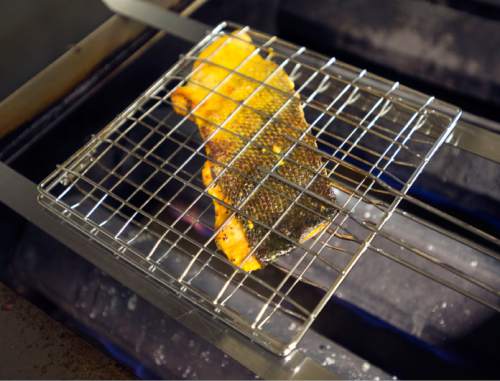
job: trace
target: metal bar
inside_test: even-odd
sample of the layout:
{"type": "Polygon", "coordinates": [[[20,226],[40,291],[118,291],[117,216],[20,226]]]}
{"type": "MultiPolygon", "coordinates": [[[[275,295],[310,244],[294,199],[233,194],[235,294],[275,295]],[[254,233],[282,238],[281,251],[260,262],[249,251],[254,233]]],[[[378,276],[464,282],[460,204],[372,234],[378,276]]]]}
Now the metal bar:
{"type": "Polygon", "coordinates": [[[123,16],[137,20],[147,25],[164,30],[177,37],[196,43],[203,38],[204,34],[209,30],[206,25],[195,20],[187,18],[182,19],[176,14],[152,2],[143,0],[102,0],[111,10],[123,16]]]}
{"type": "MultiPolygon", "coordinates": [[[[458,269],[427,253],[420,250],[407,243],[397,239],[389,235],[383,231],[379,231],[378,234],[410,252],[414,255],[419,257],[449,272],[457,277],[470,283],[496,296],[500,296],[500,290],[497,290],[492,286],[481,281],[474,277],[470,276],[458,269]]],[[[477,296],[471,292],[455,285],[450,281],[440,278],[422,269],[410,262],[372,245],[369,249],[376,253],[385,257],[424,276],[429,279],[444,286],[493,310],[500,312],[500,306],[491,303],[485,299],[477,296]]],[[[347,233],[352,235],[354,241],[360,244],[364,241],[348,230],[346,229],[347,233]]],[[[326,242],[324,244],[331,249],[342,251],[337,247],[331,245],[326,242]]],[[[324,286],[316,284],[315,286],[328,290],[324,286]]],[[[352,254],[345,251],[342,253],[350,255],[352,254]]]]}
{"type": "Polygon", "coordinates": [[[423,276],[456,292],[481,304],[485,306],[490,308],[495,311],[500,312],[500,307],[496,305],[491,303],[484,299],[477,296],[471,292],[457,287],[451,282],[432,275],[416,266],[408,261],[397,257],[381,249],[374,247],[370,247],[370,250],[372,250],[376,253],[393,261],[423,276]]]}
{"type": "MultiPolygon", "coordinates": [[[[345,278],[360,258],[363,253],[368,249],[371,242],[375,236],[375,232],[372,232],[369,236],[369,238],[365,240],[363,244],[349,263],[344,273],[338,279],[329,291],[329,294],[333,295],[333,294],[342,282],[342,278],[345,278]]],[[[454,127],[460,116],[460,114],[458,114],[453,123],[448,128],[448,133],[443,135],[435,144],[431,152],[431,156],[435,153],[441,142],[445,140],[454,127]]],[[[402,193],[405,194],[423,169],[423,165],[420,169],[414,172],[407,184],[403,189],[402,193]]],[[[390,217],[391,214],[387,213],[377,227],[377,231],[381,230],[390,217]]],[[[394,210],[403,198],[400,196],[394,200],[392,204],[391,210],[394,210]]],[[[319,313],[324,305],[324,302],[321,302],[313,313],[314,316],[319,313]]]]}
{"type": "Polygon", "coordinates": [[[339,379],[334,374],[324,367],[307,357],[301,352],[297,352],[285,359],[279,357],[255,345],[245,337],[232,330],[227,330],[223,324],[211,318],[201,310],[193,309],[191,304],[178,298],[164,288],[160,287],[141,275],[134,268],[110,255],[102,246],[86,238],[81,234],[47,213],[37,201],[38,193],[35,184],[0,162],[0,178],[5,185],[0,193],[0,202],[7,206],[36,226],[123,284],[132,285],[135,292],[179,322],[226,353],[234,359],[261,377],[271,379],[339,379]],[[271,368],[268,364],[275,364],[271,368]]]}
{"type": "Polygon", "coordinates": [[[113,16],[93,32],[46,68],[0,103],[0,118],[2,122],[0,130],[0,138],[31,119],[62,97],[84,79],[107,57],[121,47],[131,41],[145,31],[145,26],[131,20],[127,20],[119,16],[113,16]]]}
{"type": "MultiPolygon", "coordinates": [[[[352,149],[358,144],[369,129],[370,126],[373,126],[377,119],[383,115],[389,104],[385,102],[381,109],[369,123],[367,129],[362,131],[356,140],[342,157],[342,160],[345,159],[352,149]]],[[[393,141],[397,142],[400,136],[404,136],[405,130],[410,127],[415,119],[429,104],[433,98],[430,98],[407,122],[393,141]]],[[[371,174],[383,159],[390,151],[393,146],[392,142],[384,152],[372,166],[368,174],[371,174]]],[[[295,285],[299,282],[316,258],[313,257],[296,279],[288,291],[289,293],[295,285]]],[[[357,260],[354,255],[350,262],[342,272],[340,277],[337,280],[345,278],[350,270],[349,266],[353,267],[357,260]]],[[[394,159],[402,146],[398,146],[396,151],[392,155],[391,159],[387,161],[377,177],[384,172],[394,159]]],[[[259,326],[261,326],[267,322],[278,308],[275,307],[268,315],[267,317],[263,318],[259,326]]],[[[339,227],[342,226],[351,214],[345,214],[342,222],[335,227],[334,235],[338,232],[339,227]]],[[[385,217],[390,218],[391,213],[396,208],[390,206],[384,213],[385,217]]],[[[377,109],[380,103],[377,102],[363,120],[364,122],[372,111],[377,109]]],[[[319,241],[330,227],[329,225],[315,240],[315,242],[319,241]]],[[[370,184],[364,192],[363,196],[370,190],[374,183],[372,179],[370,184]]],[[[361,198],[356,201],[355,205],[350,208],[352,213],[357,205],[361,202],[361,198]]],[[[354,134],[356,130],[353,130],[342,144],[349,140],[354,134]]],[[[396,82],[388,92],[393,91],[400,85],[396,82]]],[[[368,175],[366,175],[363,181],[358,184],[357,189],[368,179],[368,175]]],[[[338,167],[339,163],[336,163],[334,168],[331,169],[330,174],[334,172],[338,167]]],[[[318,250],[318,255],[324,250],[326,243],[318,250]]],[[[410,138],[411,133],[404,137],[403,143],[410,138]]],[[[353,196],[351,194],[345,204],[346,206],[353,196]]],[[[360,242],[360,250],[362,250],[365,242],[360,242]]],[[[384,223],[383,219],[376,229],[380,231],[380,224],[384,223]]],[[[292,271],[296,269],[300,263],[296,263],[292,271]]],[[[282,300],[276,304],[281,306],[282,300]]],[[[420,165],[417,170],[421,170],[422,165],[420,165]]],[[[375,235],[375,230],[370,234],[375,235]]],[[[383,97],[378,100],[382,101],[383,97]]],[[[366,240],[370,240],[369,236],[366,240]]],[[[270,297],[268,300],[271,301],[270,297]]]]}
{"type": "MultiPolygon", "coordinates": [[[[165,9],[152,4],[146,4],[132,0],[103,0],[106,4],[119,13],[125,14],[129,17],[173,34],[182,38],[187,39],[193,42],[198,42],[202,35],[208,28],[207,26],[200,26],[200,23],[189,19],[181,19],[173,13],[165,9]],[[195,33],[188,28],[188,24],[193,26],[193,22],[197,24],[194,28],[195,33]],[[130,2],[132,6],[135,12],[131,11],[130,2]],[[194,38],[197,34],[198,38],[194,38]]],[[[500,147],[494,143],[500,131],[500,125],[492,121],[464,112],[462,117],[447,142],[448,143],[495,161],[500,162],[500,147]],[[487,144],[478,143],[478,139],[487,142],[487,144]],[[488,130],[494,133],[487,134],[488,130]],[[492,137],[485,137],[490,134],[492,137]]]]}
{"type": "MultiPolygon", "coordinates": [[[[263,318],[264,314],[272,300],[276,295],[274,294],[269,297],[267,303],[263,306],[252,325],[261,327],[272,315],[277,310],[275,309],[265,318],[263,318]],[[258,325],[260,318],[262,321],[258,325]]],[[[382,102],[384,98],[380,98],[365,115],[359,126],[363,124],[379,106],[382,102]]],[[[304,255],[300,260],[296,262],[288,275],[281,282],[277,289],[279,290],[288,280],[291,275],[299,266],[304,258],[304,255]]],[[[308,268],[319,255],[312,257],[309,263],[302,272],[296,279],[288,291],[288,294],[299,281],[308,268]]],[[[376,121],[381,115],[382,110],[373,117],[369,123],[367,129],[364,129],[358,140],[359,141],[363,135],[376,121]]],[[[334,167],[330,172],[329,176],[337,169],[340,162],[337,162],[334,167]]],[[[342,223],[337,225],[336,232],[346,219],[349,214],[346,213],[342,223]]],[[[386,95],[393,91],[398,85],[396,82],[386,95]]],[[[324,231],[313,241],[316,242],[324,235],[324,231]]],[[[342,144],[352,136],[356,130],[354,129],[344,142],[342,144]]],[[[347,156],[350,151],[349,151],[344,154],[343,160],[347,156]]],[[[343,207],[344,209],[348,203],[346,202],[343,207]]],[[[330,227],[333,221],[328,223],[330,227]]],[[[356,143],[349,148],[352,149],[356,143]]],[[[339,214],[333,218],[336,219],[339,214]]],[[[281,304],[282,300],[277,304],[281,304]]],[[[368,178],[366,174],[365,179],[368,178]]],[[[350,211],[354,210],[352,207],[350,211]]],[[[344,270],[340,273],[343,274],[344,270]]],[[[358,187],[362,184],[360,183],[358,187]]]]}

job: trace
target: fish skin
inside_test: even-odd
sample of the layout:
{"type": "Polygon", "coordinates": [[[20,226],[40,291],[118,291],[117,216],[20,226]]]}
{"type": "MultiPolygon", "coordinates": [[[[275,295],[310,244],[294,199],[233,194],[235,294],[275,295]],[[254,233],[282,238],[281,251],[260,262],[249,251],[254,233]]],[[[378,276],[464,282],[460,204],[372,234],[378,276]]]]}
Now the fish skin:
{"type": "Polygon", "coordinates": [[[336,212],[333,182],[323,174],[313,179],[322,166],[323,160],[316,150],[316,138],[308,133],[301,139],[302,143],[295,146],[283,157],[308,126],[301,105],[299,96],[294,94],[294,84],[283,69],[257,52],[248,34],[237,30],[231,35],[219,37],[198,54],[198,59],[194,62],[192,75],[186,85],[178,88],[172,93],[171,100],[175,111],[182,115],[190,114],[190,119],[195,122],[204,141],[207,159],[202,172],[202,180],[209,194],[213,196],[216,215],[215,224],[216,229],[222,226],[215,239],[217,245],[233,263],[246,271],[253,271],[289,252],[296,246],[295,242],[302,243],[321,232],[336,212]],[[263,241],[268,229],[261,225],[274,226],[296,197],[300,197],[274,229],[290,239],[285,239],[272,231],[263,241]],[[318,197],[300,193],[299,188],[306,187],[312,181],[307,190],[318,197]],[[239,211],[234,214],[217,199],[234,207],[239,211]],[[224,174],[213,182],[226,166],[224,174]],[[265,82],[268,86],[260,86],[258,82],[265,82]],[[277,165],[271,177],[267,175],[277,165]],[[312,213],[302,206],[317,211],[312,213]],[[222,125],[224,129],[216,128],[222,125]]]}

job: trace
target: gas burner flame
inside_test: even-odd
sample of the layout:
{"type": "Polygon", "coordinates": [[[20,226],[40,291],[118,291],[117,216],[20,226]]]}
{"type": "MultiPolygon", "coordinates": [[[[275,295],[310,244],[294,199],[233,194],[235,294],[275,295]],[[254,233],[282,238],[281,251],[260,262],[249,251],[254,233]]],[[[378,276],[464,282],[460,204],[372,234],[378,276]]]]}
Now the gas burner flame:
{"type": "MultiPolygon", "coordinates": [[[[200,222],[201,220],[200,216],[200,212],[192,207],[190,207],[189,211],[181,217],[181,221],[183,221],[190,225],[190,227],[196,231],[199,234],[206,237],[210,237],[214,231],[204,223],[200,222]]],[[[187,206],[181,202],[177,202],[172,204],[172,208],[170,210],[171,214],[176,218],[182,215],[187,208],[187,206]]]]}
{"type": "Polygon", "coordinates": [[[121,364],[128,368],[140,379],[158,379],[158,376],[152,371],[144,366],[140,361],[140,360],[130,355],[110,341],[105,339],[97,332],[82,324],[78,324],[79,330],[85,335],[97,341],[111,357],[121,364]]]}

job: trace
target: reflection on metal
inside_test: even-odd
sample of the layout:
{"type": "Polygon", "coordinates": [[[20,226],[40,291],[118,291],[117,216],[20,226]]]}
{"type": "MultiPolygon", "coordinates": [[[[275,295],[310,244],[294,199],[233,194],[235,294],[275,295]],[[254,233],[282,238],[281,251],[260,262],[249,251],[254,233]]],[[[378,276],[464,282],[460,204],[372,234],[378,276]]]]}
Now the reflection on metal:
{"type": "Polygon", "coordinates": [[[4,204],[33,224],[120,282],[132,288],[135,292],[203,338],[264,379],[339,379],[334,374],[316,362],[308,358],[301,352],[294,353],[288,360],[278,357],[254,344],[233,330],[229,330],[221,323],[153,282],[143,277],[131,266],[125,261],[118,261],[102,246],[86,238],[77,231],[46,212],[37,201],[38,193],[35,184],[0,162],[0,178],[6,184],[0,193],[0,203],[4,204]]]}
{"type": "MultiPolygon", "coordinates": [[[[119,14],[144,23],[155,28],[164,30],[176,36],[187,40],[194,43],[198,42],[209,29],[206,25],[192,19],[186,18],[182,20],[178,15],[151,1],[143,0],[103,0],[104,3],[113,11],[119,14]]],[[[198,1],[196,6],[200,6],[204,1],[198,1]]]]}
{"type": "Polygon", "coordinates": [[[500,125],[494,122],[466,113],[464,113],[457,127],[449,137],[447,143],[458,148],[465,150],[495,162],[500,163],[500,125]]]}
{"type": "MultiPolygon", "coordinates": [[[[152,166],[158,173],[163,174],[170,169],[161,167],[158,163],[164,161],[165,158],[140,146],[144,141],[127,134],[121,134],[124,130],[137,132],[141,130],[150,137],[160,135],[166,131],[170,131],[170,135],[167,139],[169,143],[176,145],[179,149],[177,153],[183,151],[189,154],[193,153],[193,144],[201,144],[193,139],[193,134],[189,135],[189,131],[193,132],[193,126],[183,125],[186,129],[185,134],[177,135],[174,126],[168,122],[175,116],[161,113],[161,117],[153,112],[148,113],[149,105],[138,102],[134,105],[140,116],[130,114],[127,123],[133,123],[134,127],[126,124],[122,125],[123,119],[116,121],[110,126],[96,139],[91,142],[92,147],[86,146],[76,154],[74,162],[71,160],[63,164],[60,170],[60,184],[56,182],[44,184],[56,187],[61,185],[66,188],[73,185],[75,192],[86,198],[86,202],[64,205],[64,198],[54,201],[53,195],[44,195],[44,202],[50,205],[56,213],[63,215],[65,220],[80,230],[84,231],[95,239],[99,239],[102,245],[104,241],[109,243],[106,248],[120,258],[124,259],[144,271],[149,272],[152,278],[160,277],[163,268],[154,263],[144,263],[149,266],[139,264],[141,247],[137,246],[139,253],[131,251],[127,254],[127,241],[120,243],[120,230],[106,237],[106,219],[97,222],[92,220],[94,208],[107,210],[109,216],[125,221],[132,220],[129,226],[131,230],[135,228],[134,235],[144,227],[143,221],[135,222],[127,210],[127,206],[131,208],[132,213],[137,213],[149,218],[150,214],[139,208],[128,199],[121,199],[114,194],[104,184],[89,177],[88,171],[101,170],[114,176],[120,171],[115,167],[110,167],[98,159],[102,152],[91,152],[90,148],[96,147],[102,148],[108,144],[113,146],[113,150],[118,151],[122,150],[127,160],[124,162],[137,160],[146,165],[152,166]],[[90,203],[90,208],[82,215],[78,208],[87,208],[90,203]],[[152,119],[141,118],[141,114],[147,114],[152,119]],[[124,205],[116,208],[117,202],[124,205]],[[90,192],[88,186],[94,187],[90,192]],[[121,140],[115,139],[119,135],[121,140]],[[112,245],[118,241],[119,245],[112,245]],[[137,151],[133,147],[138,146],[137,151]],[[102,201],[102,195],[106,200],[102,201]]],[[[147,298],[156,304],[161,304],[163,309],[169,310],[178,309],[174,314],[195,331],[212,341],[216,341],[218,346],[225,350],[233,357],[238,358],[252,369],[258,369],[257,373],[266,378],[291,378],[297,369],[296,377],[315,378],[315,376],[308,373],[303,373],[301,369],[308,369],[310,360],[305,359],[295,352],[290,356],[280,360],[268,353],[256,350],[249,341],[231,330],[226,330],[217,321],[201,317],[202,323],[197,320],[199,316],[204,316],[201,312],[175,298],[171,301],[167,296],[164,301],[156,294],[152,297],[147,298]],[[279,365],[269,370],[269,363],[279,365]],[[286,367],[291,364],[295,367],[286,367]],[[207,331],[207,326],[212,328],[207,331]],[[191,313],[186,315],[186,311],[191,313]]],[[[48,218],[40,213],[39,208],[16,199],[15,193],[11,192],[9,202],[3,201],[22,211],[24,215],[37,221],[39,226],[49,231],[55,226],[58,226],[54,230],[59,232],[54,234],[61,240],[72,246],[77,251],[100,267],[113,274],[119,279],[128,277],[128,284],[135,284],[134,289],[143,290],[144,294],[148,294],[146,290],[152,288],[154,283],[142,278],[129,268],[130,276],[126,272],[118,274],[115,258],[110,255],[104,255],[104,251],[100,246],[81,238],[72,229],[70,233],[55,220],[50,223],[48,218]],[[74,243],[68,240],[68,236],[74,238],[74,243]]],[[[371,234],[378,231],[378,237],[389,240],[395,244],[399,244],[412,255],[423,258],[439,267],[464,279],[495,296],[499,295],[498,288],[462,272],[446,263],[443,263],[431,253],[422,250],[415,244],[397,241],[393,235],[397,227],[391,231],[391,222],[398,222],[397,218],[400,218],[400,213],[395,213],[383,227],[363,220],[363,215],[350,214],[356,224],[361,221],[362,234],[371,234]]],[[[471,128],[472,122],[467,116],[462,115],[455,129],[449,128],[447,142],[483,155],[486,149],[486,155],[493,159],[498,157],[498,151],[494,148],[498,141],[498,137],[495,131],[496,127],[477,129],[477,125],[471,128]],[[475,143],[470,139],[478,135],[487,136],[474,132],[484,130],[491,135],[491,139],[486,139],[486,145],[482,143],[475,143]]],[[[425,123],[425,118],[418,117],[415,121],[414,129],[423,135],[413,140],[413,143],[418,144],[428,145],[443,137],[442,128],[431,123],[425,123]]],[[[404,259],[399,258],[391,253],[381,250],[375,243],[368,248],[383,256],[387,257],[463,294],[481,302],[474,294],[469,295],[468,289],[463,289],[447,284],[434,276],[430,273],[406,263],[404,259]]],[[[360,238],[355,234],[335,232],[333,228],[331,241],[322,241],[318,243],[328,249],[339,253],[350,254],[348,248],[342,247],[342,243],[338,245],[332,245],[340,238],[360,246],[364,245],[366,238],[360,238]]],[[[320,103],[311,101],[307,106],[314,112],[323,113],[323,117],[330,118],[334,117],[348,125],[354,125],[358,122],[362,126],[361,119],[340,116],[340,107],[327,109],[320,103]]],[[[189,233],[195,233],[205,220],[201,217],[205,211],[186,210],[172,204],[175,221],[180,216],[188,216],[192,222],[193,229],[189,233]]],[[[202,193],[203,191],[195,181],[197,174],[175,167],[169,174],[176,172],[177,180],[181,181],[190,189],[202,193]],[[192,176],[186,181],[186,173],[192,176]]],[[[371,148],[360,143],[357,147],[362,154],[356,157],[354,152],[350,152],[348,146],[338,151],[364,164],[374,164],[366,161],[365,156],[373,156],[378,152],[371,148]]],[[[383,182],[378,182],[371,190],[374,195],[404,197],[411,202],[417,204],[419,200],[414,200],[385,186],[383,182]]],[[[385,134],[391,132],[382,124],[376,121],[368,127],[360,128],[368,135],[373,133],[378,137],[383,138],[385,134]]],[[[178,245],[173,251],[180,257],[190,254],[179,242],[183,240],[186,234],[175,229],[175,226],[168,226],[171,232],[182,238],[178,240],[174,239],[174,247],[178,245]]],[[[387,159],[393,159],[392,164],[409,168],[410,170],[419,169],[419,163],[411,160],[399,160],[387,154],[383,154],[378,158],[387,159]]],[[[147,100],[161,103],[163,107],[168,106],[168,98],[165,92],[159,94],[154,92],[158,87],[149,92],[146,96],[147,100]]],[[[336,73],[353,87],[358,85],[363,86],[354,82],[355,77],[349,76],[351,68],[347,66],[347,70],[340,64],[336,73]]],[[[313,131],[324,136],[323,142],[327,147],[331,139],[339,139],[340,135],[334,135],[338,132],[313,127],[313,131]]],[[[277,309],[293,317],[301,316],[289,308],[276,303],[270,306],[273,311],[277,309]]],[[[386,117],[390,117],[393,111],[386,102],[376,114],[382,120],[386,117]]],[[[167,205],[169,200],[155,194],[155,190],[147,189],[141,189],[146,195],[167,205]]],[[[121,180],[135,189],[141,188],[141,183],[131,177],[121,175],[121,180]]],[[[202,265],[190,280],[194,279],[207,269],[216,273],[218,269],[212,266],[212,262],[205,267],[202,265]]],[[[321,80],[312,99],[324,93],[329,87],[321,80]]],[[[411,103],[418,103],[420,99],[411,93],[399,92],[398,94],[406,100],[412,99],[411,103]]],[[[378,204],[374,198],[373,203],[364,205],[362,201],[357,207],[358,212],[365,206],[385,208],[384,204],[378,204]]],[[[158,240],[161,235],[153,228],[148,232],[150,240],[158,240]]],[[[345,175],[342,180],[349,182],[352,188],[360,181],[345,175]]],[[[297,271],[308,271],[302,267],[295,268],[295,272],[290,269],[295,265],[284,268],[293,273],[293,277],[297,275],[297,271]]],[[[498,299],[494,299],[495,305],[487,301],[482,303],[494,309],[498,309],[498,299]]],[[[370,88],[374,86],[377,90],[377,79],[362,90],[371,93],[370,88]]],[[[363,102],[362,98],[349,96],[349,103],[363,102]]],[[[321,368],[316,363],[312,363],[313,372],[322,372],[321,368]]],[[[166,295],[170,294],[161,287],[156,287],[156,291],[166,295]]],[[[361,174],[345,163],[346,168],[356,175],[361,174]]],[[[408,146],[395,144],[406,152],[408,146]]],[[[200,158],[205,159],[202,149],[197,154],[200,158]]],[[[323,257],[317,256],[316,262],[322,264],[323,257]]],[[[2,180],[6,179],[10,182],[11,177],[2,174],[2,180]]],[[[439,233],[448,236],[446,232],[431,228],[439,233]]],[[[173,288],[172,283],[166,284],[160,281],[160,284],[173,288]]],[[[321,374],[318,378],[331,378],[331,376],[321,374]]],[[[413,107],[413,112],[418,114],[421,109],[413,107]]],[[[280,293],[275,296],[287,298],[286,294],[280,293]]],[[[330,288],[331,282],[327,279],[326,289],[330,288]]],[[[307,63],[303,63],[302,69],[307,71],[307,63]]],[[[231,292],[225,299],[230,299],[235,293],[231,292]]],[[[193,61],[193,56],[188,56],[184,59],[193,61]]],[[[469,242],[463,241],[464,247],[468,246],[469,242]]],[[[166,246],[162,246],[168,253],[170,249],[166,246]]],[[[309,280],[305,272],[303,280],[309,280]]],[[[291,69],[296,75],[299,70],[291,69]]],[[[359,107],[366,112],[366,106],[359,107]]],[[[36,197],[29,191],[29,197],[36,197]]],[[[335,266],[327,263],[324,267],[335,266]]],[[[350,204],[346,203],[344,207],[349,208],[350,204]]],[[[15,190],[16,180],[12,182],[15,190]]],[[[216,315],[221,311],[213,310],[216,315]]],[[[362,192],[368,187],[361,187],[362,192]]],[[[392,87],[387,88],[381,87],[388,91],[392,87]]],[[[187,291],[181,288],[180,293],[187,291]]],[[[474,122],[474,124],[481,124],[481,122],[474,122]]],[[[373,80],[370,76],[367,81],[373,80]]],[[[133,111],[133,107],[127,111],[133,111]]],[[[357,202],[355,196],[353,202],[357,202]]],[[[383,217],[377,220],[383,221],[383,217]]],[[[262,324],[268,323],[263,320],[262,324]]],[[[209,223],[207,229],[211,228],[209,223]]],[[[412,138],[408,144],[412,143],[412,138]]],[[[452,118],[451,122],[456,119],[452,118]]]]}
{"type": "MultiPolygon", "coordinates": [[[[146,1],[124,0],[104,0],[105,3],[109,5],[111,9],[128,16],[147,25],[166,31],[192,42],[196,42],[203,37],[203,33],[209,28],[203,26],[198,22],[188,19],[182,19],[172,12],[166,9],[150,4],[146,1]]],[[[500,163],[500,125],[492,121],[472,115],[464,112],[455,129],[449,137],[447,143],[483,157],[500,163]]],[[[428,133],[432,134],[435,132],[429,129],[428,133]]]]}
{"type": "MultiPolygon", "coordinates": [[[[329,228],[306,245],[294,241],[273,225],[252,221],[270,232],[292,242],[298,249],[278,263],[284,272],[271,281],[262,277],[261,272],[244,273],[218,253],[213,242],[218,230],[213,227],[212,195],[201,184],[199,169],[207,157],[204,151],[205,142],[197,140],[196,127],[188,120],[202,117],[194,107],[188,116],[182,117],[172,112],[170,96],[175,89],[191,80],[193,63],[200,51],[217,37],[243,27],[223,22],[209,34],[141,97],[90,142],[60,167],[41,185],[42,201],[45,206],[164,286],[178,293],[272,351],[286,356],[293,350],[324,306],[367,250],[384,255],[379,245],[387,240],[398,245],[412,258],[419,257],[479,288],[469,293],[469,284],[450,285],[431,273],[427,274],[441,284],[493,309],[498,309],[498,285],[475,277],[449,263],[442,263],[418,243],[400,242],[398,237],[399,213],[395,213],[401,200],[434,211],[406,194],[421,171],[452,132],[462,113],[455,107],[333,59],[329,59],[270,36],[245,28],[260,53],[273,52],[272,59],[295,79],[296,93],[301,95],[303,109],[309,124],[308,131],[316,136],[318,148],[307,146],[310,151],[323,156],[324,162],[322,175],[342,184],[343,191],[338,191],[335,206],[340,212],[329,221],[329,228]],[[294,297],[294,290],[303,280],[313,285],[319,273],[326,293],[315,305],[307,305],[294,297]],[[373,207],[370,220],[360,211],[373,207]]],[[[260,81],[258,85],[290,98],[294,96],[260,81]]],[[[251,218],[240,209],[225,203],[226,207],[243,218],[251,218]]],[[[283,194],[290,202],[306,209],[298,197],[283,194]]],[[[306,188],[294,184],[298,193],[319,197],[306,188]]],[[[217,163],[222,169],[215,180],[232,167],[230,163],[217,163]]],[[[266,143],[238,135],[248,145],[266,143]]],[[[304,145],[300,138],[289,137],[291,146],[304,145]]],[[[288,148],[281,153],[285,162],[293,161],[288,148]]],[[[222,123],[213,128],[236,135],[222,123]]],[[[238,102],[238,107],[259,113],[244,102],[238,102]]],[[[255,184],[255,189],[268,186],[263,179],[255,184]]],[[[227,76],[244,76],[235,68],[227,76]]],[[[272,169],[266,176],[280,177],[272,169]]],[[[209,94],[217,93],[217,87],[207,90],[209,94]]],[[[216,65],[207,57],[205,63],[216,65]]],[[[462,247],[469,248],[468,242],[464,241],[462,247]]]]}

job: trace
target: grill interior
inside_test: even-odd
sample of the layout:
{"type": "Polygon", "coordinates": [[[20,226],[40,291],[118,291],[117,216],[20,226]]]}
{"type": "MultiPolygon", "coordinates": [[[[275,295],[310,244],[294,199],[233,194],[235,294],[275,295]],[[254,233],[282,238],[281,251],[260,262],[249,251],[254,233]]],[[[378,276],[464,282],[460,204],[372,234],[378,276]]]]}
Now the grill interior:
{"type": "MultiPolygon", "coordinates": [[[[222,23],[186,55],[139,99],[43,182],[40,189],[42,203],[65,220],[109,249],[112,253],[144,271],[153,279],[174,290],[276,353],[285,354],[294,348],[307,329],[365,252],[372,251],[455,290],[469,299],[498,310],[499,283],[493,273],[479,279],[464,261],[444,262],[432,248],[417,239],[410,241],[400,239],[401,231],[423,222],[398,208],[402,203],[415,205],[463,227],[496,244],[496,239],[426,205],[411,195],[410,187],[452,130],[460,116],[460,110],[447,104],[333,59],[329,59],[276,38],[231,23],[222,23]],[[245,273],[230,263],[215,247],[214,239],[219,229],[214,229],[213,198],[201,183],[201,168],[207,157],[196,127],[188,118],[173,113],[170,95],[175,89],[187,83],[192,75],[192,65],[200,51],[216,38],[241,29],[251,34],[256,53],[271,59],[286,71],[295,84],[296,93],[284,94],[289,99],[299,94],[309,127],[307,132],[316,136],[318,148],[307,147],[323,157],[323,172],[314,176],[327,176],[339,184],[335,206],[338,210],[325,231],[305,244],[292,242],[298,248],[272,265],[253,273],[245,273]],[[308,301],[300,286],[304,282],[323,290],[320,296],[308,301]]],[[[464,255],[484,257],[494,269],[499,257],[494,253],[427,224],[427,234],[439,236],[464,255]]],[[[282,195],[295,205],[302,194],[318,197],[305,187],[295,186],[298,196],[282,195]]],[[[276,228],[254,221],[272,234],[292,240],[276,228]]],[[[248,218],[239,207],[224,205],[243,218],[248,218]]],[[[277,177],[275,165],[265,176],[277,177]]],[[[290,160],[288,151],[280,153],[284,161],[290,160]]],[[[255,144],[254,139],[246,139],[245,148],[255,144]]],[[[262,181],[255,184],[256,189],[267,185],[262,181]]],[[[292,145],[304,145],[300,137],[292,145]]],[[[238,104],[238,109],[247,107],[244,101],[238,104]]],[[[216,163],[231,171],[231,165],[216,163]]],[[[241,76],[236,69],[228,75],[241,76]]],[[[224,129],[225,122],[215,128],[224,129]]],[[[207,90],[217,94],[217,88],[207,90]]],[[[268,119],[279,118],[278,113],[268,119]]]]}

